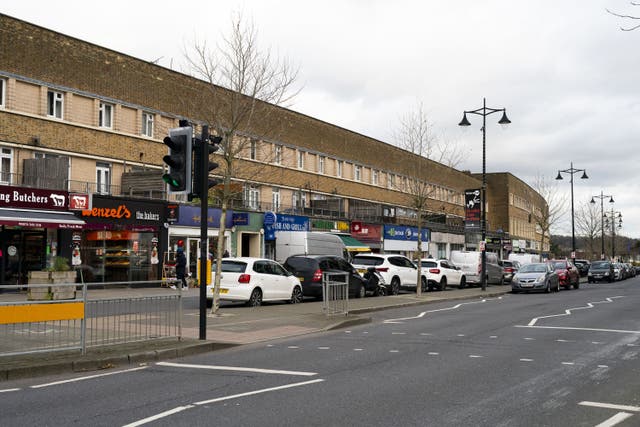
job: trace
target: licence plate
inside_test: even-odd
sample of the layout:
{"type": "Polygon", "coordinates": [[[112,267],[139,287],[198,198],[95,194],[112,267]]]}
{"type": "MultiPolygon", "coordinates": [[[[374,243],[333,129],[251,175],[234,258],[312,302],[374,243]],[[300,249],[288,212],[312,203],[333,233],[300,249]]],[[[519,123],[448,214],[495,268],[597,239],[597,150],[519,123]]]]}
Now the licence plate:
{"type": "Polygon", "coordinates": [[[532,287],[533,287],[533,284],[532,284],[526,283],[528,284],[522,284],[519,286],[523,287],[527,287],[525,288],[532,287]]]}
{"type": "Polygon", "coordinates": [[[366,272],[366,269],[358,269],[358,271],[357,269],[358,273],[363,274],[366,272]]]}
{"type": "Polygon", "coordinates": [[[226,294],[228,293],[228,289],[224,288],[220,288],[220,294],[226,294]]]}
{"type": "Polygon", "coordinates": [[[304,277],[300,277],[302,276],[298,277],[298,279],[301,283],[302,282],[304,281],[304,277]]]}

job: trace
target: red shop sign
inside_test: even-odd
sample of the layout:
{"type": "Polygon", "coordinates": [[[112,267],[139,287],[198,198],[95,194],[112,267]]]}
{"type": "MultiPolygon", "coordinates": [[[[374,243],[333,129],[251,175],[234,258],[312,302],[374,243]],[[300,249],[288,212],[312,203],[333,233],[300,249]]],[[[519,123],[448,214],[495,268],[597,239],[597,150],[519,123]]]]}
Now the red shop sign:
{"type": "Polygon", "coordinates": [[[0,206],[5,207],[36,209],[58,210],[65,211],[67,210],[69,198],[67,191],[57,190],[50,190],[9,186],[0,186],[0,206]]]}

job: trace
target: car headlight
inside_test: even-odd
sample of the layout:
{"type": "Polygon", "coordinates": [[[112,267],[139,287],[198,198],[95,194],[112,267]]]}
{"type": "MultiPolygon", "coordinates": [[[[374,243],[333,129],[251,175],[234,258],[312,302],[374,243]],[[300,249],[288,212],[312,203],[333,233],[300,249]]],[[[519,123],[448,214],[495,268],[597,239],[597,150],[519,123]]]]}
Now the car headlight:
{"type": "Polygon", "coordinates": [[[536,283],[539,283],[543,281],[545,277],[543,274],[542,276],[538,276],[535,280],[536,283]]]}

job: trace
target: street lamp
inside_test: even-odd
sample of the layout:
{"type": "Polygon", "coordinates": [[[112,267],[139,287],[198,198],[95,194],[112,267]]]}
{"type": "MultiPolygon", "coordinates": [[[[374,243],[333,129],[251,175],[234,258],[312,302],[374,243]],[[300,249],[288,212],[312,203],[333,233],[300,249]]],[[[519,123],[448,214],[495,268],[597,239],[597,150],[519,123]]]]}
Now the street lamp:
{"type": "Polygon", "coordinates": [[[482,290],[486,291],[486,204],[486,116],[498,112],[504,113],[498,123],[505,126],[512,122],[506,117],[506,108],[500,109],[495,109],[486,107],[486,98],[483,98],[483,107],[472,111],[464,111],[463,118],[458,126],[471,126],[467,118],[466,113],[472,114],[481,115],[483,119],[482,128],[482,178],[481,201],[481,238],[484,245],[481,252],[481,269],[482,275],[481,280],[482,290]]]}
{"type": "Polygon", "coordinates": [[[590,203],[595,204],[595,198],[600,199],[601,203],[601,259],[603,260],[605,259],[604,238],[604,219],[603,198],[610,197],[609,203],[614,203],[613,195],[604,195],[602,190],[600,195],[592,196],[590,203]]]}
{"type": "Polygon", "coordinates": [[[572,230],[572,255],[571,253],[572,262],[575,263],[575,254],[576,250],[575,239],[575,228],[574,205],[574,198],[573,179],[573,175],[579,172],[584,172],[580,179],[588,179],[585,169],[577,169],[573,168],[573,164],[571,161],[571,168],[563,170],[558,170],[558,174],[555,180],[563,180],[561,173],[566,173],[571,175],[570,184],[571,182],[571,208],[572,230]]]}
{"type": "Polygon", "coordinates": [[[615,262],[615,228],[622,229],[622,214],[618,211],[613,211],[613,206],[610,212],[610,217],[607,217],[607,213],[603,215],[605,219],[605,225],[610,226],[612,234],[612,259],[611,257],[612,262],[615,262]],[[616,218],[619,221],[616,225],[616,218]]]}

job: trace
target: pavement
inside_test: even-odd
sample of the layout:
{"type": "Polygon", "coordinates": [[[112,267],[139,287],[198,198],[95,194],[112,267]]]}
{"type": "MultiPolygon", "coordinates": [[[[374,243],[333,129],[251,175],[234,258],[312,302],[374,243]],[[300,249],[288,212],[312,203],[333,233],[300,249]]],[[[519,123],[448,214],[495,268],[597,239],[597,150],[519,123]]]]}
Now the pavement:
{"type": "MultiPolygon", "coordinates": [[[[412,293],[403,293],[395,296],[373,297],[349,300],[349,315],[325,315],[321,301],[307,300],[301,304],[267,304],[254,308],[233,304],[222,304],[217,315],[207,315],[206,340],[199,340],[199,288],[180,291],[163,288],[124,288],[92,289],[88,290],[88,299],[129,298],[160,295],[183,292],[182,337],[90,348],[83,356],[78,350],[38,353],[0,357],[0,381],[56,374],[133,367],[162,360],[179,358],[191,355],[219,350],[237,346],[333,330],[371,322],[370,312],[447,301],[477,299],[495,297],[511,291],[511,286],[489,286],[484,292],[480,288],[448,289],[443,292],[428,292],[419,297],[412,293]]],[[[3,294],[1,301],[11,300],[11,295],[3,294]]]]}

